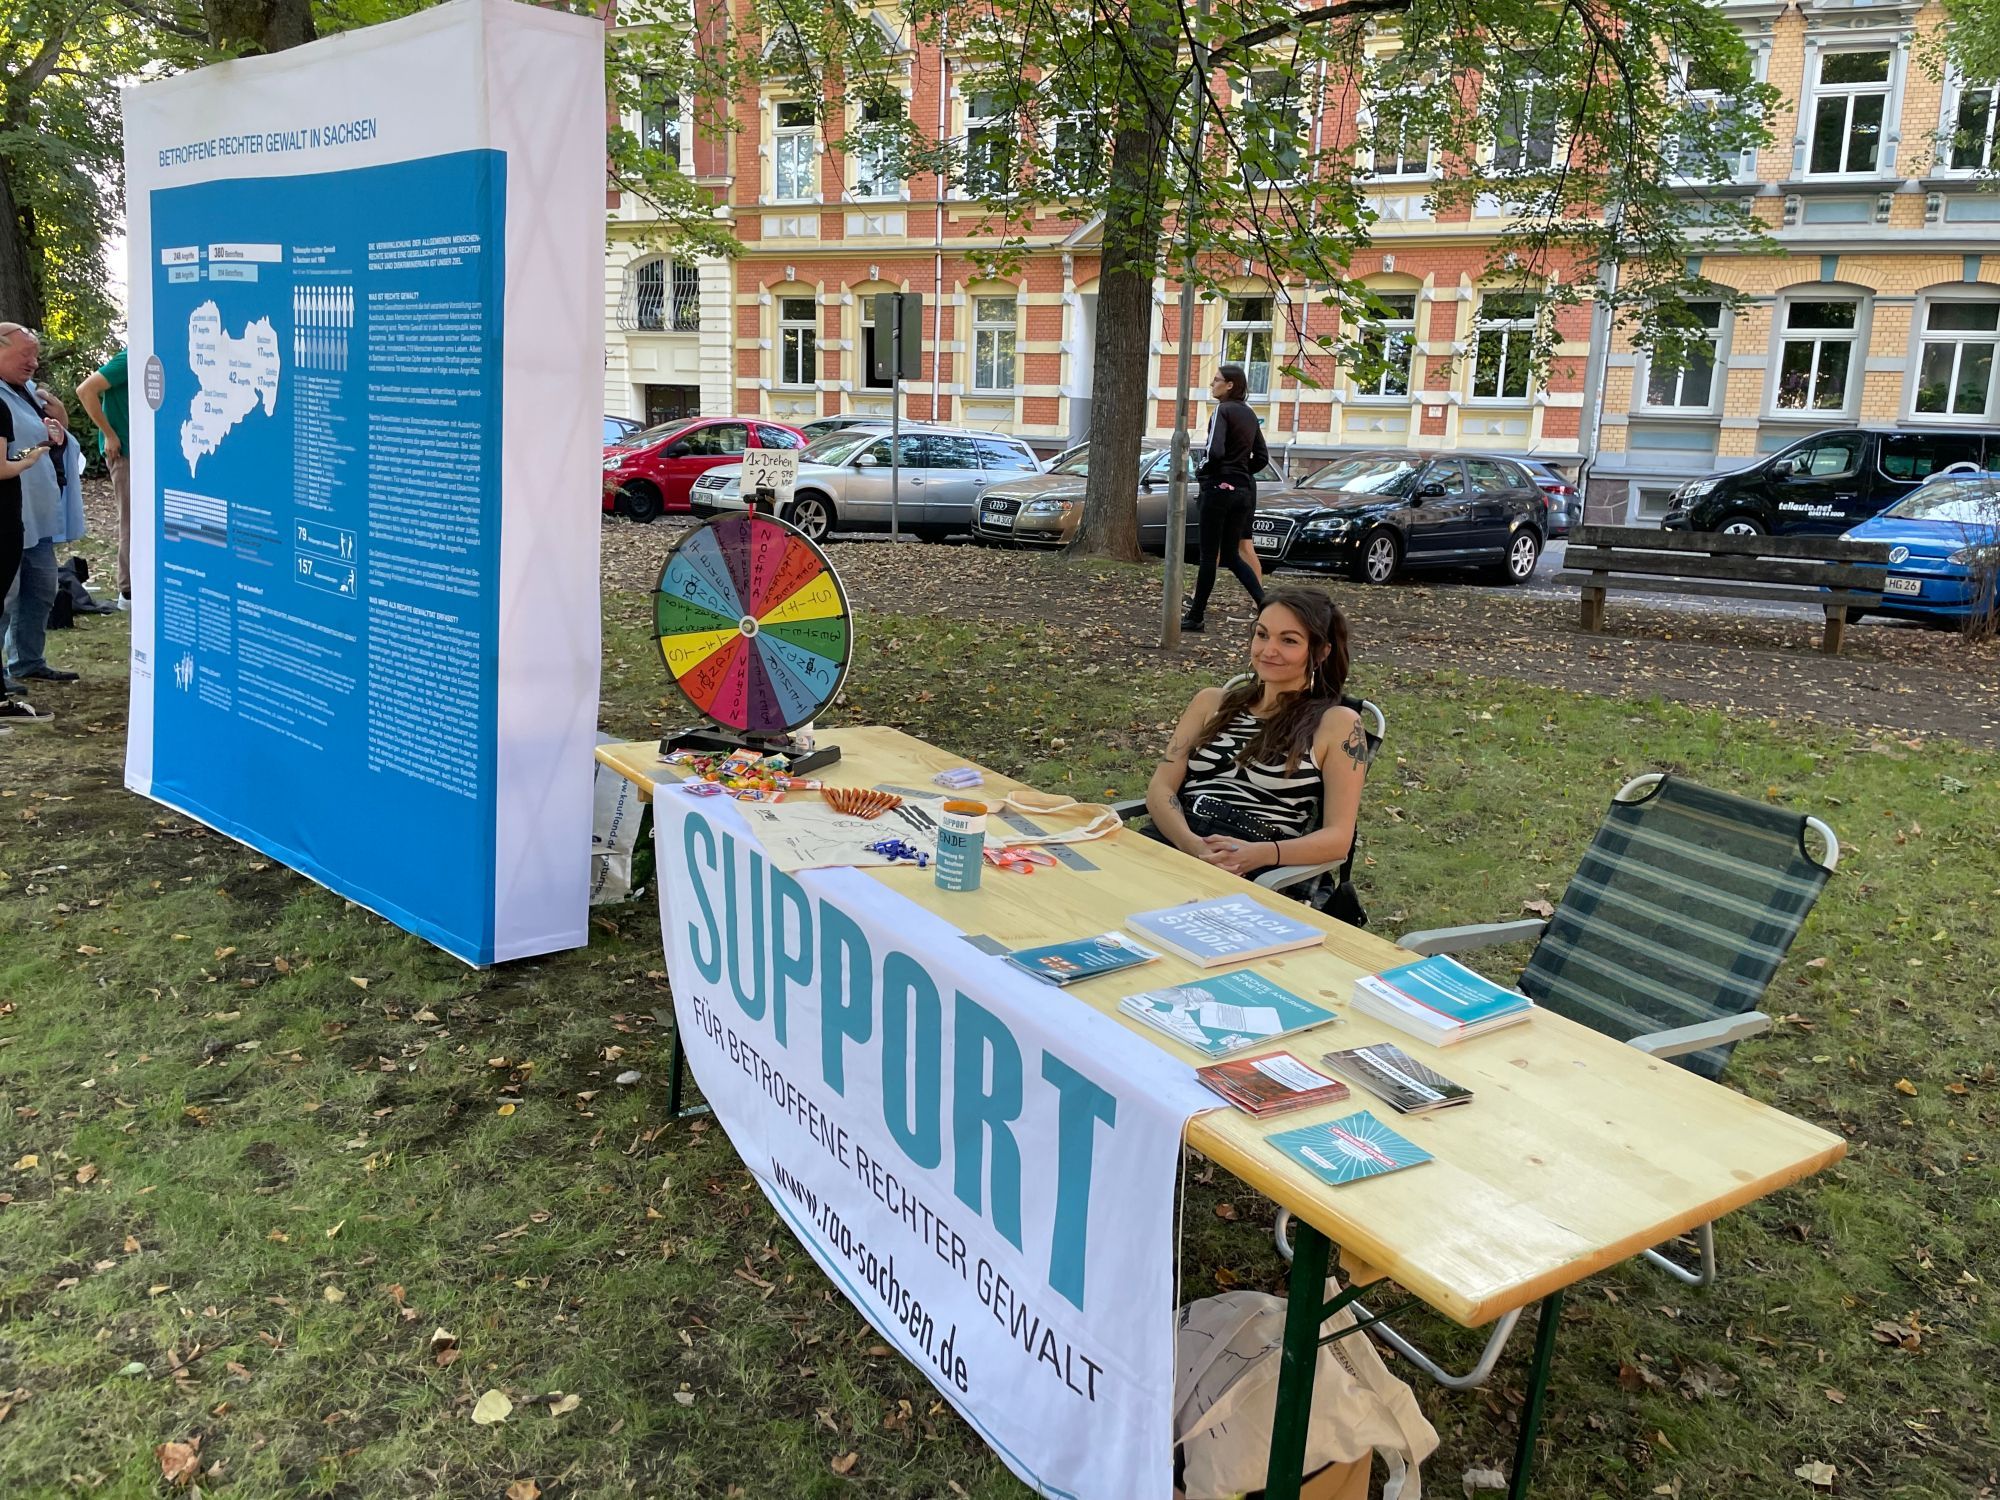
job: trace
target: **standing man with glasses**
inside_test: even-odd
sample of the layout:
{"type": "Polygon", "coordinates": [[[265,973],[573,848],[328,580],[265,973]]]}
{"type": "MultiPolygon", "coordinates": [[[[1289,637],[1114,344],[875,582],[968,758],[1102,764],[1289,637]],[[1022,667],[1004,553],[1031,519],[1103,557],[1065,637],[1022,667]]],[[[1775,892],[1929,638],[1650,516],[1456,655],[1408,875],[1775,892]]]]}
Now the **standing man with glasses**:
{"type": "MultiPolygon", "coordinates": [[[[0,456],[0,601],[14,588],[22,557],[25,529],[39,528],[46,516],[62,514],[62,484],[50,455],[53,446],[47,424],[32,388],[32,378],[41,361],[38,335],[15,322],[0,323],[0,438],[4,438],[4,456],[0,456]]],[[[52,717],[15,696],[0,665],[0,729],[21,722],[40,722],[52,717]]],[[[46,534],[36,529],[37,541],[46,534]]]]}
{"type": "Polygon", "coordinates": [[[75,389],[79,402],[99,434],[100,451],[105,460],[119,509],[117,564],[118,608],[125,609],[131,599],[130,540],[129,402],[127,378],[127,350],[122,348],[75,389]]]}

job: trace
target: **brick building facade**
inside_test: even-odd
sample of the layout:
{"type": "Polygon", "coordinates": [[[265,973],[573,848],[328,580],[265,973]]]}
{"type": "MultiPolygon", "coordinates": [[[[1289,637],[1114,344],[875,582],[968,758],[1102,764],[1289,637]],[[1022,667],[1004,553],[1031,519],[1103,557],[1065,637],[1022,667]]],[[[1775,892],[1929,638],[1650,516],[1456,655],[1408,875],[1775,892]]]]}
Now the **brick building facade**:
{"type": "Polygon", "coordinates": [[[1939,72],[1936,39],[1945,15],[1935,0],[1870,0],[1835,5],[1821,0],[1722,0],[1751,43],[1759,75],[1784,95],[1771,127],[1774,140],[1716,190],[1746,197],[1780,247],[1776,255],[1707,255],[1700,267],[1711,279],[1747,294],[1748,305],[1733,316],[1717,311],[1711,356],[1675,374],[1653,371],[1622,329],[1609,340],[1587,495],[1592,519],[1645,522],[1664,511],[1671,488],[1688,478],[1739,465],[1821,429],[1849,425],[1989,425],[2000,421],[1995,355],[2000,349],[2000,197],[1978,178],[1995,163],[1995,90],[1939,72]]]}
{"type": "MultiPolygon", "coordinates": [[[[1375,444],[1498,449],[1552,459],[1573,472],[1589,457],[1589,493],[1603,519],[1654,515],[1675,483],[1842,421],[1996,420],[1990,308],[2000,315],[2000,200],[1975,180],[1994,152],[1994,92],[1930,74],[1916,49],[1942,21],[1936,0],[1720,0],[1746,31],[1759,75],[1784,93],[1771,147],[1743,161],[1731,182],[1688,187],[1748,198],[1782,247],[1774,256],[1706,255],[1700,269],[1752,299],[1736,316],[1717,313],[1713,355],[1673,375],[1653,371],[1625,332],[1580,306],[1557,311],[1560,348],[1544,379],[1521,360],[1541,288],[1489,269],[1503,219],[1484,198],[1448,213],[1430,200],[1440,160],[1423,146],[1373,168],[1374,243],[1353,266],[1395,315],[1368,335],[1396,356],[1367,389],[1303,339],[1335,333],[1334,315],[1308,287],[1270,279],[1248,258],[1199,309],[1191,337],[1198,425],[1208,371],[1225,358],[1246,364],[1273,449],[1299,460],[1375,444]],[[1985,133],[1970,145],[1943,135],[1977,115],[1985,133]],[[1940,361],[1951,362],[1945,412],[1933,412],[1940,361]],[[1980,411],[1963,411],[1984,369],[1980,411]]],[[[606,411],[656,419],[681,412],[762,414],[798,424],[841,413],[889,414],[889,393],[869,381],[873,293],[914,290],[925,297],[921,377],[904,385],[904,416],[1016,432],[1050,452],[1088,431],[1097,295],[1096,223],[1082,218],[1038,217],[1013,265],[995,275],[985,255],[1000,232],[954,185],[834,146],[863,122],[852,105],[826,119],[773,80],[679,121],[678,148],[745,248],[736,260],[674,265],[642,249],[645,216],[626,199],[610,210],[606,411]]],[[[890,79],[920,131],[960,143],[988,127],[952,53],[928,46],[897,49],[890,79]]],[[[1155,287],[1149,376],[1155,435],[1170,432],[1180,346],[1176,285],[1155,287]]],[[[1355,91],[1327,87],[1322,112],[1299,123],[1316,148],[1353,138],[1355,91]]],[[[1728,107],[1689,80],[1690,107],[1728,107]]],[[[1560,278],[1596,280],[1593,268],[1555,267],[1560,278]]]]}

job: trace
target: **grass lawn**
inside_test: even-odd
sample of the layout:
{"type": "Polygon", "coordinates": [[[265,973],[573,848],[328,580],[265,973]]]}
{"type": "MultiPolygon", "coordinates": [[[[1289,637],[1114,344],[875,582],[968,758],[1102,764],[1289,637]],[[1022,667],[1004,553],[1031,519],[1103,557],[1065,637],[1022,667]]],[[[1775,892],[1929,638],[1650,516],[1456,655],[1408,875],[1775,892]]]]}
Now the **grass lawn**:
{"type": "MultiPolygon", "coordinates": [[[[478,974],[243,848],[122,791],[122,628],[99,622],[59,642],[92,681],[49,698],[61,722],[0,739],[0,1497],[165,1494],[155,1444],[197,1442],[204,1492],[248,1496],[1002,1497],[1025,1493],[915,1371],[887,1352],[784,1230],[716,1128],[666,1123],[663,1085],[670,1015],[655,911],[642,903],[602,914],[587,950],[478,974]],[[511,1417],[481,1426],[472,1408],[491,1389],[512,1399],[511,1417]]],[[[1780,1027],[1737,1051],[1731,1084],[1846,1135],[1845,1163],[1724,1223],[1724,1285],[1695,1294],[1631,1265],[1579,1287],[1564,1322],[1538,1496],[1809,1496],[1799,1465],[1832,1464],[1837,1494],[1962,1500],[1995,1487],[2000,1198],[1995,1030],[2000,988],[2000,755],[1413,669],[1369,670],[1355,684],[1388,708],[1391,738],[1366,795],[1364,896],[1380,930],[1507,917],[1559,893],[1611,790],[1636,771],[1664,767],[1821,813],[1840,830],[1845,858],[1769,997],[1780,1027]]],[[[1136,791],[1194,682],[1177,666],[1103,670],[1087,630],[867,616],[844,720],[894,723],[1054,791],[1136,791]]],[[[1283,1289],[1264,1202],[1212,1169],[1192,1188],[1184,1297],[1235,1284],[1283,1289]]],[[[1485,1392],[1416,1390],[1443,1437],[1430,1489],[1455,1497],[1464,1469],[1505,1465],[1526,1362],[1522,1339],[1485,1392]]],[[[609,596],[604,727],[636,738],[670,716],[636,593],[609,596]]],[[[449,879],[452,852],[385,828],[449,879]]],[[[1436,1325],[1446,1345],[1469,1356],[1478,1338],[1436,1325]]]]}

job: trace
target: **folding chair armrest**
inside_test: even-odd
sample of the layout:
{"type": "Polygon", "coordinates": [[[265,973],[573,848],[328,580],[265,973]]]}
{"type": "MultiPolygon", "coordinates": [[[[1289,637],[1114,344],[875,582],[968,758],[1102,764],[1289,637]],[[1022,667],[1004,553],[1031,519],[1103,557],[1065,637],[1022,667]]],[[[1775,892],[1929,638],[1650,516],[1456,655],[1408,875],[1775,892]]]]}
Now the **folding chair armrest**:
{"type": "Polygon", "coordinates": [[[1771,1016],[1759,1011],[1750,1011],[1735,1015],[1718,1017],[1705,1022],[1630,1038],[1629,1044],[1655,1057],[1672,1059],[1717,1046],[1726,1045],[1769,1030],[1773,1023],[1771,1016]]]}
{"type": "Polygon", "coordinates": [[[1125,799],[1111,802],[1109,806],[1122,823],[1129,823],[1136,817],[1147,813],[1147,802],[1144,797],[1132,799],[1125,799]]]}
{"type": "Polygon", "coordinates": [[[1260,871],[1253,878],[1258,885],[1276,891],[1284,891],[1324,873],[1337,870],[1338,862],[1326,861],[1314,864],[1279,866],[1260,871]]]}
{"type": "Polygon", "coordinates": [[[1547,924],[1539,917],[1496,923],[1472,925],[1407,933],[1397,939],[1399,946],[1421,955],[1462,953],[1539,937],[1547,924]]]}

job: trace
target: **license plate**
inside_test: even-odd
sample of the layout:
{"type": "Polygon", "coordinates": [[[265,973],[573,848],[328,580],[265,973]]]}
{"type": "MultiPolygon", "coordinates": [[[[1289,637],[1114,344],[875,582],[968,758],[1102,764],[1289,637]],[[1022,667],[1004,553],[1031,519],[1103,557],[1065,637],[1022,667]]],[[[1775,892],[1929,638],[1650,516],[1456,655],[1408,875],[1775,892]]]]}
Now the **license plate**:
{"type": "Polygon", "coordinates": [[[989,507],[982,512],[982,519],[990,523],[1001,522],[1011,522],[1011,513],[1002,508],[994,507],[989,507]]]}
{"type": "Polygon", "coordinates": [[[1282,542],[1279,537],[1265,535],[1253,537],[1253,549],[1259,553],[1277,553],[1282,551],[1282,542]]]}
{"type": "Polygon", "coordinates": [[[1890,577],[1885,580],[1884,592],[1891,595],[1912,596],[1920,595],[1921,589],[1921,580],[1914,578],[1890,577]]]}

